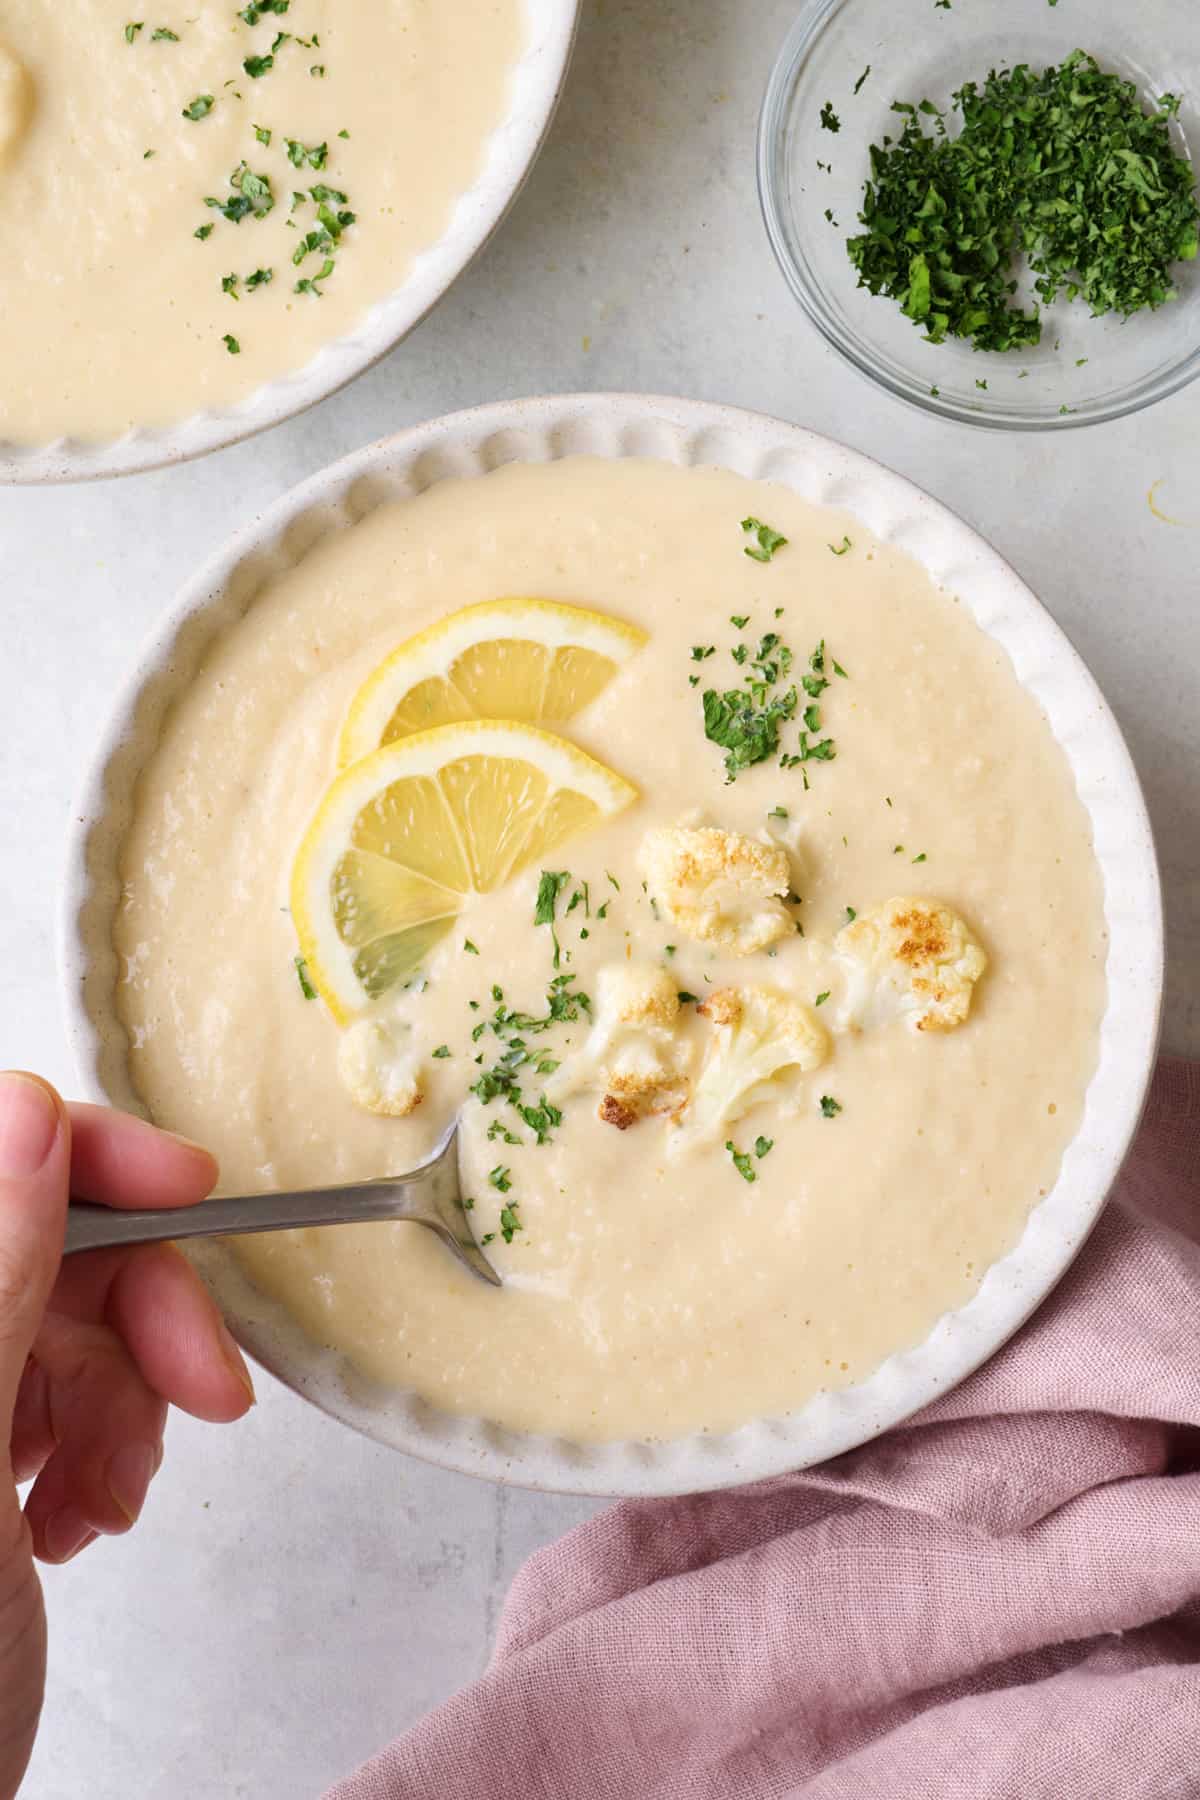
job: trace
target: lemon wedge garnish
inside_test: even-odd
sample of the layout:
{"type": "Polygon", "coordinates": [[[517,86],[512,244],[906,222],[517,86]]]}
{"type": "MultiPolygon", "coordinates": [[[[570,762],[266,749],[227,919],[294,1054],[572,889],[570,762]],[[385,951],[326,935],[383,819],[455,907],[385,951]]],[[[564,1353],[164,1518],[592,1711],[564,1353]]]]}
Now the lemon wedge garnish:
{"type": "Polygon", "coordinates": [[[553,601],[529,598],[505,598],[464,608],[404,642],[371,672],[354,697],[339,741],[339,766],[345,767],[385,744],[424,730],[466,720],[487,718],[558,724],[576,715],[644,644],[648,635],[638,628],[596,612],[553,601]]]}
{"type": "Polygon", "coordinates": [[[638,797],[633,785],[565,740],[518,722],[466,721],[398,739],[351,765],[328,789],[297,852],[291,878],[290,909],[308,974],[339,1023],[415,972],[446,933],[469,895],[491,892],[570,837],[617,813],[638,797]]]}

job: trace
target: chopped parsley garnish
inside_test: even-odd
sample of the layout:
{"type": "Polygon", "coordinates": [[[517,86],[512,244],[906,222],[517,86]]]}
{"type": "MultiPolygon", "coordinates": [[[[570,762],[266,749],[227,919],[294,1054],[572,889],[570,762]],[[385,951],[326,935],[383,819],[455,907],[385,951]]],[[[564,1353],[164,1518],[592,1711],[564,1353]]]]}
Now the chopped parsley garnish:
{"type": "Polygon", "coordinates": [[[256,140],[268,148],[272,141],[272,133],[271,129],[256,125],[253,127],[256,140]]]}
{"type": "Polygon", "coordinates": [[[215,97],[210,94],[199,94],[189,104],[182,109],[182,116],[192,121],[198,121],[208,116],[215,104],[215,97]]]}
{"type": "Polygon", "coordinates": [[[229,354],[236,355],[241,353],[241,347],[237,338],[227,332],[223,337],[223,341],[229,354]]]}
{"type": "Polygon", "coordinates": [[[561,951],[555,928],[555,920],[558,898],[563,888],[571,879],[568,871],[542,871],[539,881],[535,905],[534,926],[550,925],[553,944],[553,966],[558,970],[561,960],[561,951]]]}
{"type": "Polygon", "coordinates": [[[302,277],[294,284],[294,293],[310,293],[320,298],[322,290],[317,284],[326,280],[332,275],[335,269],[334,261],[327,258],[320,269],[314,277],[302,277]]]}
{"type": "Polygon", "coordinates": [[[757,1180],[757,1174],[753,1167],[750,1154],[745,1152],[739,1152],[732,1140],[727,1140],[724,1147],[730,1155],[735,1168],[745,1181],[752,1183],[757,1180]]]}
{"type": "Polygon", "coordinates": [[[202,241],[208,238],[211,234],[214,228],[212,222],[207,222],[196,229],[193,234],[194,237],[202,241]]]}
{"type": "Polygon", "coordinates": [[[841,1104],[834,1097],[827,1095],[822,1095],[819,1103],[822,1116],[827,1119],[831,1119],[837,1116],[843,1109],[841,1104]]]}
{"type": "Polygon", "coordinates": [[[463,948],[466,953],[478,956],[480,953],[476,945],[469,939],[464,939],[463,948]]]}
{"type": "Polygon", "coordinates": [[[259,218],[265,217],[273,208],[275,203],[269,176],[255,174],[243,160],[230,175],[230,184],[234,192],[225,200],[210,196],[205,198],[205,205],[217,211],[228,221],[236,224],[249,215],[259,218]]]}
{"type": "Polygon", "coordinates": [[[274,68],[274,55],[270,53],[260,55],[253,55],[245,58],[242,65],[245,73],[253,79],[259,79],[274,68]]]}
{"type": "Polygon", "coordinates": [[[836,133],[840,131],[840,120],[834,110],[831,101],[827,100],[823,105],[820,112],[820,123],[821,127],[831,132],[836,133]]]}
{"type": "Polygon", "coordinates": [[[573,986],[575,976],[568,974],[554,977],[546,992],[547,1010],[544,1015],[531,1015],[508,1007],[503,990],[497,985],[491,989],[496,1008],[490,1018],[482,1021],[471,1030],[475,1042],[489,1030],[504,1046],[493,1066],[484,1069],[470,1090],[485,1106],[500,1097],[512,1106],[540,1144],[546,1142],[550,1132],[561,1123],[561,1111],[543,1096],[537,1104],[527,1101],[520,1082],[530,1074],[547,1075],[558,1067],[557,1060],[528,1045],[529,1037],[542,1034],[558,1023],[571,1023],[590,1013],[590,997],[573,986]]]}
{"type": "Polygon", "coordinates": [[[834,555],[840,557],[845,555],[852,547],[852,542],[848,535],[844,535],[840,546],[836,546],[831,543],[828,547],[834,555]]]}
{"type": "Polygon", "coordinates": [[[246,291],[252,291],[271,282],[273,278],[273,270],[269,268],[258,268],[246,277],[245,284],[246,291]]]}
{"type": "Polygon", "coordinates": [[[497,1165],[488,1173],[488,1180],[492,1186],[502,1193],[507,1193],[511,1188],[512,1184],[510,1171],[507,1166],[497,1165]]]}
{"type": "Polygon", "coordinates": [[[285,145],[289,162],[295,167],[300,168],[307,166],[317,170],[325,169],[328,153],[328,147],[326,142],[313,146],[306,146],[296,139],[284,138],[285,145]]]}
{"type": "Polygon", "coordinates": [[[326,73],[326,68],[324,64],[311,65],[309,72],[311,77],[318,78],[323,78],[326,73]]]}
{"type": "Polygon", "coordinates": [[[923,863],[927,860],[927,856],[925,852],[922,852],[912,859],[914,864],[919,864],[923,863]]]}
{"type": "Polygon", "coordinates": [[[441,1059],[449,1058],[452,1054],[448,1045],[442,1044],[436,1048],[431,1052],[432,1058],[441,1059]]]}
{"type": "Polygon", "coordinates": [[[235,272],[221,278],[221,291],[237,300],[240,298],[236,290],[239,283],[239,277],[235,272]]]}
{"type": "Polygon", "coordinates": [[[511,1202],[502,1208],[499,1219],[501,1236],[506,1244],[511,1244],[515,1233],[523,1228],[517,1213],[517,1202],[511,1202]]]}
{"type": "Polygon", "coordinates": [[[304,957],[297,955],[293,958],[300,990],[305,1000],[314,1000],[318,997],[317,991],[310,981],[307,971],[307,963],[304,957]]]}
{"type": "Polygon", "coordinates": [[[1040,304],[1082,298],[1094,316],[1114,312],[1124,318],[1174,297],[1171,264],[1195,259],[1200,248],[1200,216],[1191,166],[1170,143],[1171,96],[1145,112],[1135,84],[1100,68],[1091,56],[1078,49],[1058,65],[1036,72],[1024,64],[989,73],[984,83],[966,82],[953,98],[963,123],[956,137],[939,128],[926,136],[920,116],[936,109],[893,103],[906,122],[898,140],[873,146],[860,218],[864,231],[846,242],[862,287],[892,297],[933,343],[958,335],[980,350],[1004,351],[1041,341],[1040,304]],[[1026,311],[1014,299],[1013,263],[1023,254],[1033,273],[1037,301],[1026,311]]]}
{"type": "Polygon", "coordinates": [[[137,36],[144,28],[144,21],[131,21],[124,26],[124,38],[127,44],[133,44],[137,36]]]}
{"type": "Polygon", "coordinates": [[[816,997],[814,1005],[819,1007],[827,1001],[830,997],[830,990],[826,990],[819,993],[816,997]]]}
{"type": "Polygon", "coordinates": [[[736,629],[741,630],[745,629],[749,622],[749,615],[730,615],[730,622],[736,629]]]}
{"type": "Polygon", "coordinates": [[[861,89],[871,72],[871,65],[867,64],[863,71],[855,83],[853,88],[853,92],[856,96],[861,89]]]}
{"type": "Polygon", "coordinates": [[[698,996],[686,990],[681,990],[677,992],[677,998],[680,1004],[698,1003],[698,996]]]}
{"type": "Polygon", "coordinates": [[[171,29],[164,27],[158,27],[152,32],[151,42],[167,41],[172,42],[180,42],[179,36],[171,29]]]}
{"type": "Polygon", "coordinates": [[[776,551],[787,545],[787,538],[762,521],[752,517],[747,517],[741,521],[741,531],[752,535],[754,541],[744,546],[744,553],[752,559],[762,563],[770,563],[776,551]]]}
{"type": "Polygon", "coordinates": [[[774,1146],[774,1140],[760,1135],[755,1139],[754,1152],[755,1156],[760,1160],[766,1156],[774,1146]]]}
{"type": "Polygon", "coordinates": [[[611,871],[605,871],[606,878],[615,890],[620,891],[620,884],[617,878],[613,875],[611,871]]]}
{"type": "Polygon", "coordinates": [[[789,819],[789,813],[787,808],[777,805],[767,813],[767,818],[777,818],[785,820],[789,819]]]}
{"type": "Polygon", "coordinates": [[[495,1119],[491,1123],[486,1134],[488,1141],[495,1141],[499,1139],[510,1145],[519,1145],[522,1141],[518,1135],[508,1130],[501,1120],[495,1119]]]}
{"type": "Polygon", "coordinates": [[[858,916],[855,908],[849,905],[845,907],[847,922],[853,922],[858,916]]]}
{"type": "Polygon", "coordinates": [[[253,0],[236,15],[250,26],[256,25],[262,16],[271,14],[282,15],[288,13],[290,0],[253,0]]]}
{"type": "Polygon", "coordinates": [[[692,660],[698,662],[705,660],[715,654],[715,645],[704,646],[693,645],[690,654],[692,660]]]}
{"type": "Polygon", "coordinates": [[[705,737],[726,751],[725,764],[728,780],[732,781],[740,771],[775,754],[779,748],[780,726],[794,716],[797,703],[797,689],[793,686],[763,703],[757,703],[752,693],[737,689],[724,691],[706,690],[703,697],[705,737]]]}

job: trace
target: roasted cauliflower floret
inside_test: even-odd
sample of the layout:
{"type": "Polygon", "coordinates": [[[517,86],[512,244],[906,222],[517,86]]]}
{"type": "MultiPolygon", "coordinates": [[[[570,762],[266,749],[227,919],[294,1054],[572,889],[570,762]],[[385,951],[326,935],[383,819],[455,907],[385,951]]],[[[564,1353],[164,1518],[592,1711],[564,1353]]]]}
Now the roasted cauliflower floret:
{"type": "Polygon", "coordinates": [[[547,1097],[554,1103],[579,1091],[590,1090],[601,1093],[599,1117],[623,1130],[648,1113],[674,1112],[686,1100],[688,1047],[679,1030],[680,1003],[675,982],[667,970],[646,963],[603,966],[596,977],[594,1023],[581,1049],[564,1063],[547,1084],[547,1097]]]}
{"type": "Polygon", "coordinates": [[[818,1068],[828,1058],[828,1036],[809,1007],[779,990],[753,986],[742,989],[717,989],[697,1010],[710,1020],[714,1030],[688,1106],[681,1117],[673,1148],[715,1137],[762,1100],[787,1100],[799,1077],[818,1068]]]}
{"type": "Polygon", "coordinates": [[[783,900],[791,885],[786,852],[781,846],[710,827],[653,829],[642,841],[638,864],[649,893],[671,923],[688,936],[740,956],[760,950],[795,930],[783,900]]]}
{"type": "Polygon", "coordinates": [[[987,968],[987,957],[957,913],[936,900],[900,896],[862,914],[840,930],[834,941],[836,955],[848,977],[846,998],[842,1010],[842,1025],[859,1030],[905,1018],[916,1031],[950,1031],[968,1018],[975,984],[987,968]]]}
{"type": "Polygon", "coordinates": [[[337,1063],[339,1078],[355,1104],[374,1113],[397,1117],[406,1116],[419,1106],[423,1097],[417,1061],[410,1042],[411,1033],[407,1027],[360,1019],[345,1030],[339,1043],[337,1063]]]}

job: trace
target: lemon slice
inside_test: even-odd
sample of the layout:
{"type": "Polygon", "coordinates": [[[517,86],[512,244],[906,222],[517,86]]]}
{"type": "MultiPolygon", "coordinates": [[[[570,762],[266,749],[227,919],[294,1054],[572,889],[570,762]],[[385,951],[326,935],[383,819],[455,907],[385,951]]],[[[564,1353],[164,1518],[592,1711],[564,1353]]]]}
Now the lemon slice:
{"type": "Polygon", "coordinates": [[[383,745],[414,733],[467,719],[492,719],[560,723],[577,714],[645,643],[648,635],[639,628],[592,611],[553,601],[528,598],[506,598],[463,608],[401,644],[367,678],[352,701],[339,744],[339,765],[345,767],[383,745]]]}
{"type": "Polygon", "coordinates": [[[297,852],[291,877],[291,911],[309,976],[339,1023],[416,971],[451,927],[468,894],[491,892],[569,837],[617,813],[638,797],[633,785],[565,740],[518,722],[464,721],[400,739],[373,752],[343,772],[327,791],[297,852]]]}

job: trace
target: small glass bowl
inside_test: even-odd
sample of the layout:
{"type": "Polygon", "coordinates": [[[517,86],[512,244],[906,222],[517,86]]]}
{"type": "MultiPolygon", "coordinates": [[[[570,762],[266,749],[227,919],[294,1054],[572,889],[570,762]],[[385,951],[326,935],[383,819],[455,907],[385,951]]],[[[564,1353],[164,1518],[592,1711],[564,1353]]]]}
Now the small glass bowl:
{"type": "Polygon", "coordinates": [[[1175,0],[1139,0],[1135,7],[1064,0],[1003,0],[1003,4],[936,0],[805,0],[772,71],[761,112],[758,145],[759,190],[767,231],[785,277],[804,309],[835,350],[889,392],[941,417],[1007,430],[1067,429],[1124,416],[1177,391],[1200,374],[1200,260],[1173,268],[1178,296],[1154,312],[1092,318],[1085,303],[1060,300],[1043,311],[1041,344],[1009,352],[976,352],[962,339],[932,345],[892,299],[860,289],[844,241],[856,231],[870,144],[898,135],[903,123],[891,102],[929,99],[950,116],[951,93],[965,81],[1022,62],[1040,70],[1081,47],[1103,66],[1135,81],[1146,100],[1175,92],[1183,102],[1171,136],[1182,154],[1200,151],[1200,7],[1175,0]],[[827,101],[840,124],[836,133],[821,123],[827,101]]]}

